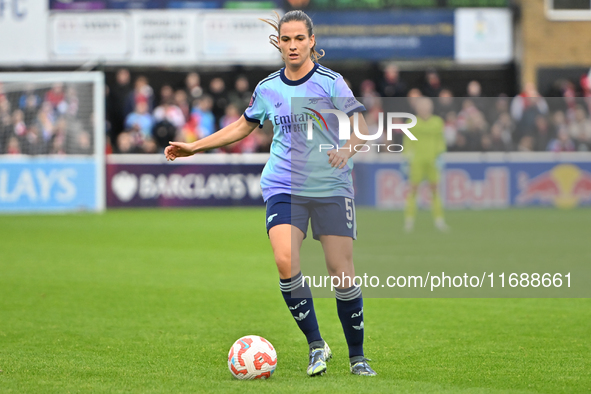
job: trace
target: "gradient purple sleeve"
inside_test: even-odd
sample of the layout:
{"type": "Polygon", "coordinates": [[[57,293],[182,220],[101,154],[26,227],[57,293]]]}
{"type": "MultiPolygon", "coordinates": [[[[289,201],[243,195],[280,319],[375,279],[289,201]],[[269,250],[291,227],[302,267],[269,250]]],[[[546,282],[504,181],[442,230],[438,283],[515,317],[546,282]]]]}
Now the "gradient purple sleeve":
{"type": "Polygon", "coordinates": [[[264,100],[262,96],[261,91],[258,86],[257,86],[251,98],[249,105],[245,111],[244,116],[247,121],[254,123],[259,123],[259,127],[263,128],[262,127],[264,122],[267,118],[267,113],[264,100]]]}
{"type": "Polygon", "coordinates": [[[331,94],[331,98],[336,109],[346,113],[350,117],[353,113],[358,112],[362,112],[366,110],[363,104],[358,101],[354,96],[351,90],[345,82],[342,76],[341,76],[335,80],[331,94]]]}

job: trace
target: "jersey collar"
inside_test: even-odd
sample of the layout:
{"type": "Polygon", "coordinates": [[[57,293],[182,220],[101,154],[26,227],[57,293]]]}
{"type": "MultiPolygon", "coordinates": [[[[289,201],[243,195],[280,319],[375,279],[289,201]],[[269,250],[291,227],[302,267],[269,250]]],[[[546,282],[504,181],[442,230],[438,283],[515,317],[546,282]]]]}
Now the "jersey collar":
{"type": "Polygon", "coordinates": [[[292,80],[288,79],[285,75],[285,67],[280,70],[280,76],[282,81],[286,84],[290,86],[297,86],[302,84],[309,80],[316,71],[318,69],[319,65],[318,63],[314,63],[314,67],[313,68],[310,72],[300,79],[298,80],[292,80]]]}

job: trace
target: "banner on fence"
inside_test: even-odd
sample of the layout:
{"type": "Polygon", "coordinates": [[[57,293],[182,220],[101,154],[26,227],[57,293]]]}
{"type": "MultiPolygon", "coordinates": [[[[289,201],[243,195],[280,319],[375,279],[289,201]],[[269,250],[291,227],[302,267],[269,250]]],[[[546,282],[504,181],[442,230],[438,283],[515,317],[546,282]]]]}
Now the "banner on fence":
{"type": "Polygon", "coordinates": [[[101,196],[102,192],[95,159],[91,157],[77,158],[68,157],[60,158],[53,158],[49,157],[36,159],[26,158],[19,159],[5,159],[0,162],[0,212],[69,211],[99,211],[103,209],[101,196]]]}
{"type": "Polygon", "coordinates": [[[161,207],[262,205],[263,201],[260,185],[260,178],[264,164],[185,164],[181,165],[161,164],[107,164],[107,207],[161,207]]]}
{"type": "MultiPolygon", "coordinates": [[[[559,208],[570,208],[591,204],[591,161],[581,161],[558,162],[554,161],[468,162],[460,162],[448,161],[442,174],[441,190],[445,205],[449,208],[505,208],[511,206],[551,206],[559,208]]],[[[403,209],[409,187],[402,163],[357,163],[355,169],[356,204],[374,206],[380,208],[403,209]]],[[[418,192],[420,204],[426,207],[430,202],[430,186],[422,183],[418,192]]]]}

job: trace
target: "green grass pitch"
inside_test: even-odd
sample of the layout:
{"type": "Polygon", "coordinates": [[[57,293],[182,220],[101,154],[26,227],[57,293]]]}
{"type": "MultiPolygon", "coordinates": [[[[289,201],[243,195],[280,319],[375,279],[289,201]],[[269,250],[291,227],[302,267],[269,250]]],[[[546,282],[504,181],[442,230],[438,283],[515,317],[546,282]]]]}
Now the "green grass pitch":
{"type": "MultiPolygon", "coordinates": [[[[321,331],[336,355],[324,377],[306,377],[307,345],[284,304],[278,288],[278,279],[264,227],[264,209],[115,210],[99,215],[0,216],[0,393],[83,393],[310,392],[489,393],[591,393],[591,299],[365,299],[366,352],[379,376],[371,378],[350,375],[346,347],[333,299],[315,300],[321,331]],[[249,334],[262,335],[273,343],[278,352],[278,367],[270,381],[234,381],[226,366],[229,347],[239,337],[249,334]]],[[[421,212],[415,234],[403,235],[401,212],[357,210],[381,224],[364,228],[391,232],[391,245],[400,244],[406,258],[420,259],[435,248],[463,242],[463,257],[504,259],[503,246],[526,232],[528,242],[512,249],[512,258],[532,260],[567,254],[591,262],[589,239],[590,209],[563,211],[547,209],[448,212],[452,233],[441,235],[432,230],[427,213],[421,212]],[[479,228],[487,228],[487,237],[478,237],[479,228]]]]}

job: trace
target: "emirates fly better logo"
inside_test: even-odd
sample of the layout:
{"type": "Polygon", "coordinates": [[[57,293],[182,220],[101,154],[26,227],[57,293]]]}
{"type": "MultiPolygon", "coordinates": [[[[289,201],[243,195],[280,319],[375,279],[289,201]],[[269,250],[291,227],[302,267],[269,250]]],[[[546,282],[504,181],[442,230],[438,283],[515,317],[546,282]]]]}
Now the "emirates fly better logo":
{"type": "MultiPolygon", "coordinates": [[[[334,109],[321,109],[320,112],[308,107],[303,107],[311,112],[304,113],[309,116],[307,123],[307,139],[312,141],[313,137],[314,120],[321,130],[323,125],[328,130],[327,123],[321,113],[328,114],[333,114],[338,118],[339,132],[339,140],[349,140],[351,136],[350,118],[342,111],[334,109]]],[[[393,130],[400,130],[411,140],[416,141],[417,139],[409,129],[415,126],[417,122],[416,116],[410,113],[400,112],[386,113],[386,137],[387,141],[393,141],[393,130]],[[399,120],[410,119],[410,123],[394,123],[399,120]]],[[[336,149],[337,151],[343,149],[358,152],[368,152],[374,147],[377,152],[384,151],[395,153],[402,152],[403,146],[399,144],[372,143],[370,144],[356,144],[347,148],[336,146],[332,144],[319,144],[319,151],[336,149]]],[[[361,133],[359,129],[359,115],[356,111],[353,116],[353,131],[358,138],[365,141],[375,141],[381,138],[384,132],[384,115],[381,111],[379,114],[379,121],[377,131],[373,134],[366,135],[361,133]]]]}

